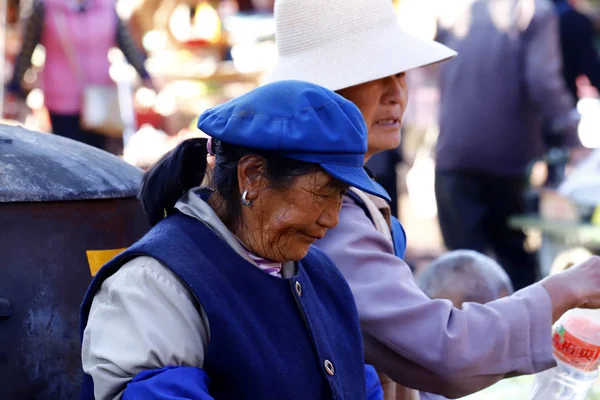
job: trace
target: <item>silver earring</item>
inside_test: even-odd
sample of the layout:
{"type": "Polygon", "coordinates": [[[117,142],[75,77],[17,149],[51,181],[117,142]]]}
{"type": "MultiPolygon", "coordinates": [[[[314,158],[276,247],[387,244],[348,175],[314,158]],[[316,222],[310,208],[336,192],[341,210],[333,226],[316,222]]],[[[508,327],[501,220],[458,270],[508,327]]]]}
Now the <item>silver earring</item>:
{"type": "Polygon", "coordinates": [[[253,201],[251,200],[247,200],[246,195],[247,197],[248,191],[249,190],[245,190],[242,195],[241,197],[241,201],[242,205],[250,207],[251,206],[252,206],[253,201]]]}

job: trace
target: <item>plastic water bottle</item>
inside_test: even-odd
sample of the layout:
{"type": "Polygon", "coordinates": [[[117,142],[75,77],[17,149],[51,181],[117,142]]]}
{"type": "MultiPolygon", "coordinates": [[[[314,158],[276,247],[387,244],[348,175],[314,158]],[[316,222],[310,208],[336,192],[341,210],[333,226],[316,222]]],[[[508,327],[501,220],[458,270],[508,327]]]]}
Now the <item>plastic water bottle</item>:
{"type": "Polygon", "coordinates": [[[536,375],[532,391],[531,400],[584,400],[598,377],[598,367],[600,363],[600,311],[579,309],[574,309],[563,315],[555,325],[552,333],[553,351],[554,357],[557,363],[557,367],[543,372],[536,375]]]}

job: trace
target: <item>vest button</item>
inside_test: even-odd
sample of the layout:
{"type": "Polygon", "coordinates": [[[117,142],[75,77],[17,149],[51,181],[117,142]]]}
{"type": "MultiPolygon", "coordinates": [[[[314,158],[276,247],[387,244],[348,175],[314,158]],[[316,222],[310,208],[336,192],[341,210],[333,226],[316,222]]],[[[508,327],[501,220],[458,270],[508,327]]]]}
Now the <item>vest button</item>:
{"type": "Polygon", "coordinates": [[[295,284],[295,289],[299,297],[300,296],[302,295],[302,290],[301,285],[297,280],[295,284]]]}
{"type": "Polygon", "coordinates": [[[333,364],[328,360],[326,359],[324,362],[324,366],[327,373],[331,376],[335,375],[333,374],[335,373],[333,364]]]}

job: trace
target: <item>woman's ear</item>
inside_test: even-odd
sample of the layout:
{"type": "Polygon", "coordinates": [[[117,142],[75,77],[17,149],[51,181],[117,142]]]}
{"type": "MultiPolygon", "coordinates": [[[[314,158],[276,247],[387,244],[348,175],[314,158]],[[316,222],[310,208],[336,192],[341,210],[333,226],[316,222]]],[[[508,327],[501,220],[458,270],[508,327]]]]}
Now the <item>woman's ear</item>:
{"type": "Polygon", "coordinates": [[[237,168],[237,173],[240,195],[247,191],[246,199],[250,201],[255,200],[258,196],[260,190],[266,188],[268,184],[266,165],[266,160],[260,156],[251,155],[240,158],[237,168]]]}

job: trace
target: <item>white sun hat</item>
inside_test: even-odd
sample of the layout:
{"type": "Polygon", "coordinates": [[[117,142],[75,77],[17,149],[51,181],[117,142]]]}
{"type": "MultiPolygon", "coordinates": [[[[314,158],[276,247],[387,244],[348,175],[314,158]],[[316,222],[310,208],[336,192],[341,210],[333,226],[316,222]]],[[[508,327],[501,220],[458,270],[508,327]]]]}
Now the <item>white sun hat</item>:
{"type": "Polygon", "coordinates": [[[401,29],[391,0],[276,0],[274,9],[276,28],[276,39],[278,51],[278,61],[274,68],[266,78],[267,82],[283,80],[301,80],[314,83],[334,91],[396,74],[449,59],[456,56],[456,52],[432,40],[423,40],[407,34],[401,29]]]}

